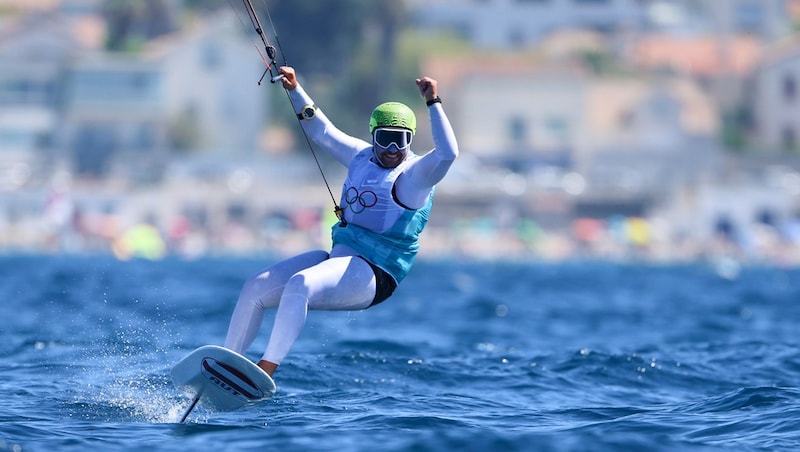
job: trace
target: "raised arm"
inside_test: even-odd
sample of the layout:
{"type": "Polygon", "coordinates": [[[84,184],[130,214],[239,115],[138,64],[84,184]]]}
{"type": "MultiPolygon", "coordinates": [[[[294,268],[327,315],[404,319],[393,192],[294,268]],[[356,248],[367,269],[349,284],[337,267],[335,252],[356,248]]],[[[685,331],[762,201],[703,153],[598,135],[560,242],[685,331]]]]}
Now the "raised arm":
{"type": "Polygon", "coordinates": [[[434,149],[413,161],[398,179],[396,185],[396,193],[400,201],[405,205],[412,208],[419,208],[425,204],[433,186],[442,180],[457,157],[459,152],[455,135],[451,125],[444,111],[441,100],[438,95],[438,82],[428,77],[416,80],[420,93],[425,99],[428,106],[434,145],[434,149]]]}
{"type": "Polygon", "coordinates": [[[283,76],[282,81],[283,85],[288,91],[295,113],[298,117],[305,132],[312,141],[327,152],[339,162],[345,166],[349,166],[351,160],[359,151],[370,148],[371,144],[361,139],[349,135],[336,128],[323,112],[316,106],[311,98],[298,83],[295,72],[292,67],[285,66],[278,69],[283,76]]]}

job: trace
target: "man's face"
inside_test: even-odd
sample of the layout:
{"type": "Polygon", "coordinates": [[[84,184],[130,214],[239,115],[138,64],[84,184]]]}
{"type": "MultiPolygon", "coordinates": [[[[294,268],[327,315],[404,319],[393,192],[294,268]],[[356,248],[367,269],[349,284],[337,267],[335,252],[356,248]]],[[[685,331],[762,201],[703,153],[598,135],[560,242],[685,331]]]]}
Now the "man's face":
{"type": "Polygon", "coordinates": [[[375,129],[373,133],[373,147],[374,153],[379,162],[383,167],[390,168],[395,168],[405,159],[409,151],[412,138],[412,134],[410,130],[402,128],[392,127],[383,127],[375,129]]]}

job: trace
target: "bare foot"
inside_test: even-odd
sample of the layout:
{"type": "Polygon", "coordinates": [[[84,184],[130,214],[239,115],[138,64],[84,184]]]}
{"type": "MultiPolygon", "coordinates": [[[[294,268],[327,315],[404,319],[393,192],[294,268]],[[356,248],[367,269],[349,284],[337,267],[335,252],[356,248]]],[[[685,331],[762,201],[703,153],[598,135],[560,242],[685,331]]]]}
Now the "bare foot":
{"type": "Polygon", "coordinates": [[[272,376],[279,365],[265,360],[260,360],[257,364],[258,367],[265,371],[268,375],[272,376]]]}

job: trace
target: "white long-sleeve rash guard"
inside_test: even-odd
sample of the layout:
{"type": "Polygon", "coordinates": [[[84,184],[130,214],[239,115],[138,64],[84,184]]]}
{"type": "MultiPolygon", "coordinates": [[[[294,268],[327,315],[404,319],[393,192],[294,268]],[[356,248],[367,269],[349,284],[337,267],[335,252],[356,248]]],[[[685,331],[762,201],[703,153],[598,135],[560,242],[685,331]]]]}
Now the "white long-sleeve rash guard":
{"type": "MultiPolygon", "coordinates": [[[[395,193],[399,202],[413,210],[424,206],[434,185],[442,180],[459,153],[455,135],[441,103],[434,103],[429,109],[434,149],[414,160],[398,178],[395,187],[395,193]]],[[[355,155],[360,152],[372,152],[372,143],[349,135],[336,128],[321,110],[317,109],[314,118],[301,120],[301,124],[310,139],[347,168],[355,155]]],[[[299,113],[304,107],[314,105],[313,101],[299,84],[294,90],[289,91],[290,96],[295,112],[299,113]]]]}
{"type": "MultiPolygon", "coordinates": [[[[278,307],[273,329],[268,346],[261,359],[280,365],[304,326],[308,309],[352,310],[369,308],[375,296],[375,274],[365,261],[355,258],[356,252],[345,245],[337,244],[331,252],[313,251],[277,263],[250,279],[241,293],[232,317],[225,343],[227,348],[244,353],[252,343],[262,322],[265,307],[278,307]],[[291,282],[295,274],[301,275],[296,284],[291,282]]],[[[458,154],[455,136],[441,105],[436,102],[429,109],[435,149],[412,160],[395,182],[395,193],[400,203],[414,210],[425,206],[433,186],[443,178],[458,154]]],[[[337,129],[321,111],[317,110],[313,119],[302,119],[301,124],[311,140],[348,168],[352,159],[360,152],[372,152],[372,143],[348,135],[337,129]]],[[[311,98],[299,87],[289,92],[295,111],[300,112],[304,107],[313,105],[311,98]]]]}

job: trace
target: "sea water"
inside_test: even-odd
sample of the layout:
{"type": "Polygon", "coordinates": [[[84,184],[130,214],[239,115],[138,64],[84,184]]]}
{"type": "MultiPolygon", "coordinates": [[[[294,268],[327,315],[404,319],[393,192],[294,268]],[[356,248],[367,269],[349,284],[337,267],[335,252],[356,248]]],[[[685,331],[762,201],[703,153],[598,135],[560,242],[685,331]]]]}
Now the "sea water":
{"type": "MultiPolygon", "coordinates": [[[[108,257],[70,257],[0,256],[0,320],[0,451],[171,450],[414,450],[544,451],[651,450],[798,450],[800,441],[800,270],[746,266],[728,272],[707,263],[671,266],[587,262],[555,263],[420,261],[390,300],[364,312],[311,312],[305,329],[275,377],[279,390],[272,400],[225,414],[196,409],[184,425],[177,422],[190,401],[170,383],[169,368],[195,347],[223,342],[232,309],[244,279],[271,261],[254,259],[219,259],[120,262],[108,257]]],[[[264,350],[272,319],[270,312],[248,356],[256,361],[264,350]]]]}

